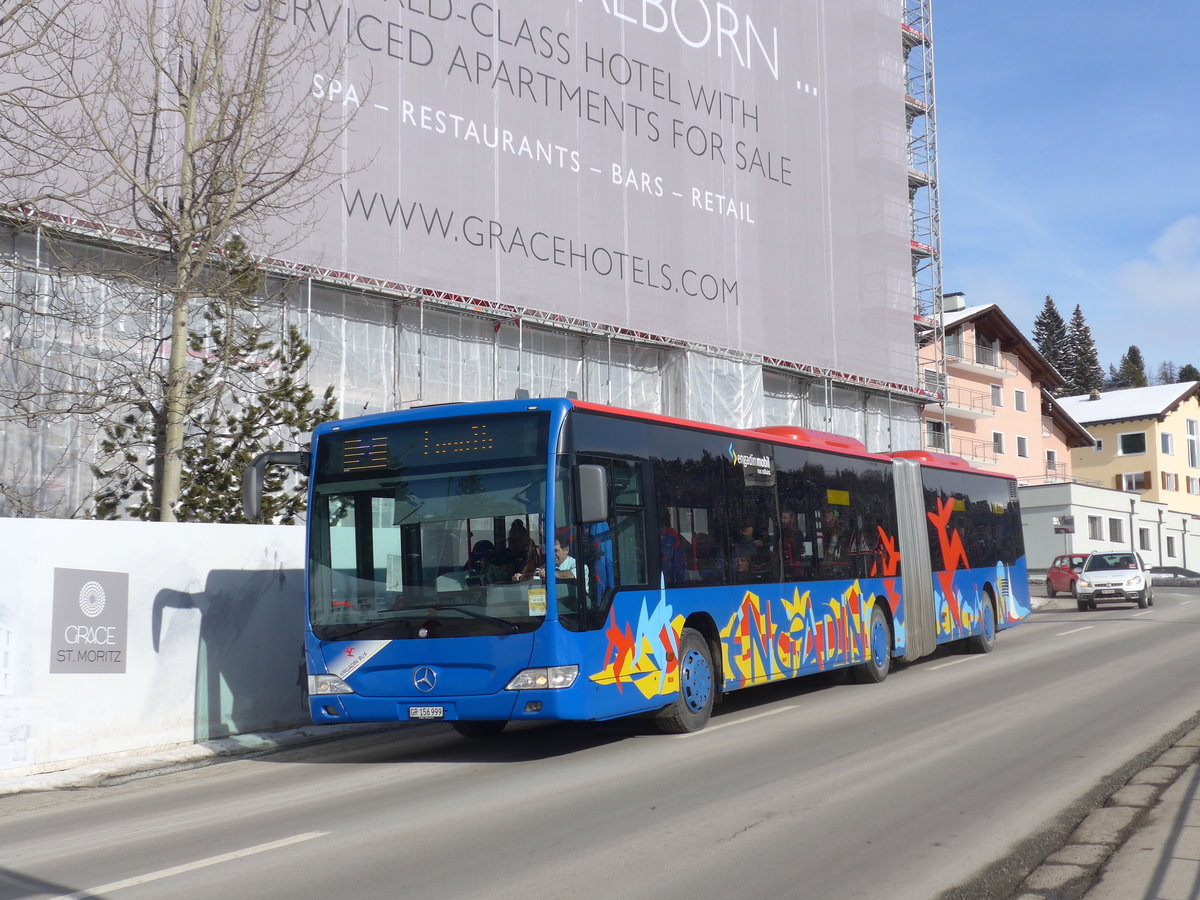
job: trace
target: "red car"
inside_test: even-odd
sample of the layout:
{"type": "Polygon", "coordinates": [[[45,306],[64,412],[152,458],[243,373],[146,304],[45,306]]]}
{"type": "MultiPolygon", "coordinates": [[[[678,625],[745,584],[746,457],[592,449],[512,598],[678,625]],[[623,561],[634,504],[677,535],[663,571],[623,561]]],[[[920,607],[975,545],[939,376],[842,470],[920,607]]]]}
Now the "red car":
{"type": "Polygon", "coordinates": [[[1085,554],[1067,554],[1056,557],[1047,571],[1045,585],[1047,596],[1053,598],[1059,592],[1066,593],[1076,596],[1076,583],[1079,577],[1079,572],[1089,555],[1085,554]]]}

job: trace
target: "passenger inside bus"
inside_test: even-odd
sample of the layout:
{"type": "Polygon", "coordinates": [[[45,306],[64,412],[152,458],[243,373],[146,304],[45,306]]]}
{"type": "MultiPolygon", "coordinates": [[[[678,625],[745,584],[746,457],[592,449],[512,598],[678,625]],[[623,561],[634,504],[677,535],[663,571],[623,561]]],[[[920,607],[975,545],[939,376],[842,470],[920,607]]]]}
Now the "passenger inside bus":
{"type": "MultiPolygon", "coordinates": [[[[688,560],[689,554],[687,544],[677,530],[669,525],[664,525],[659,528],[660,540],[660,563],[665,586],[669,587],[684,584],[688,579],[688,560]]],[[[666,511],[659,511],[660,521],[666,521],[666,511]]]]}
{"type": "Polygon", "coordinates": [[[766,580],[769,576],[770,562],[771,555],[767,544],[752,521],[744,521],[739,531],[737,540],[733,548],[734,575],[737,582],[766,580]]]}
{"type": "Polygon", "coordinates": [[[780,548],[783,559],[785,578],[796,581],[807,576],[807,571],[804,536],[796,509],[791,505],[785,505],[781,512],[780,548]]]}
{"type": "Polygon", "coordinates": [[[512,581],[517,582],[531,578],[542,559],[540,550],[530,537],[529,533],[523,522],[516,520],[511,525],[508,533],[506,549],[497,561],[507,567],[512,581]]]}
{"type": "Polygon", "coordinates": [[[701,583],[714,584],[724,583],[724,564],[719,552],[717,541],[709,533],[699,532],[693,535],[693,553],[698,579],[701,583]]]}

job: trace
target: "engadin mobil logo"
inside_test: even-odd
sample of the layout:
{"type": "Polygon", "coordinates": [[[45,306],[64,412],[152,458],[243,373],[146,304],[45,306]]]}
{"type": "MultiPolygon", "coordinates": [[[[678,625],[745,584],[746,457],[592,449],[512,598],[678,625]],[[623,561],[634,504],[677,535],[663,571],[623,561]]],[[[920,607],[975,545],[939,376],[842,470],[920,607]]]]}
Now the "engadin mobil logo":
{"type": "Polygon", "coordinates": [[[741,466],[747,469],[752,469],[760,474],[769,475],[772,471],[772,459],[767,456],[744,452],[739,453],[731,442],[728,452],[734,466],[741,466]]]}

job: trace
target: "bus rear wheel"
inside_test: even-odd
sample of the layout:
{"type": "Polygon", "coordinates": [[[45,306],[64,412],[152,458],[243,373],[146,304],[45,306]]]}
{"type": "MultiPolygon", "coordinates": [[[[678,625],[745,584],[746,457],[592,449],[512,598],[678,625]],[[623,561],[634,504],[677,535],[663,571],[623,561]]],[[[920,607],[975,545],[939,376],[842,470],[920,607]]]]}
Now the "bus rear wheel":
{"type": "Polygon", "coordinates": [[[660,712],[655,720],[660,732],[674,734],[689,733],[701,730],[708,723],[715,697],[715,685],[714,670],[709,646],[701,634],[694,629],[684,628],[680,634],[678,659],[679,673],[679,695],[675,702],[660,712]]]}
{"type": "Polygon", "coordinates": [[[851,669],[853,676],[858,682],[866,684],[882,682],[890,672],[892,643],[891,632],[887,617],[878,600],[873,607],[867,637],[867,660],[851,669]]]}
{"type": "Polygon", "coordinates": [[[967,640],[967,649],[973,653],[990,653],[994,647],[996,638],[996,620],[994,607],[990,597],[985,596],[982,601],[981,620],[981,629],[980,634],[971,636],[967,640]]]}
{"type": "Polygon", "coordinates": [[[451,722],[453,729],[464,737],[487,737],[497,735],[503,731],[507,724],[507,720],[462,720],[451,722]]]}

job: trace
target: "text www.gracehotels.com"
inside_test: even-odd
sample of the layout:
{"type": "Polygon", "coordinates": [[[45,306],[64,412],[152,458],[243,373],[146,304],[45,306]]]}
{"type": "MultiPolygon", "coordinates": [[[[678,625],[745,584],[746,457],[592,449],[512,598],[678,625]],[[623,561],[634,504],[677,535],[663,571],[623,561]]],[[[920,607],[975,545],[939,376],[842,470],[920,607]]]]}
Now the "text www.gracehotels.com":
{"type": "Polygon", "coordinates": [[[711,301],[738,304],[738,283],[713,274],[657,262],[630,252],[577,242],[570,238],[540,230],[527,232],[520,227],[509,228],[496,220],[472,214],[463,216],[453,210],[445,211],[436,206],[428,207],[419,201],[403,202],[398,198],[387,200],[377,191],[367,198],[360,189],[349,195],[343,186],[342,197],[349,218],[359,217],[450,241],[462,241],[471,247],[523,257],[540,263],[581,270],[603,277],[610,277],[664,292],[677,292],[711,301]]]}

